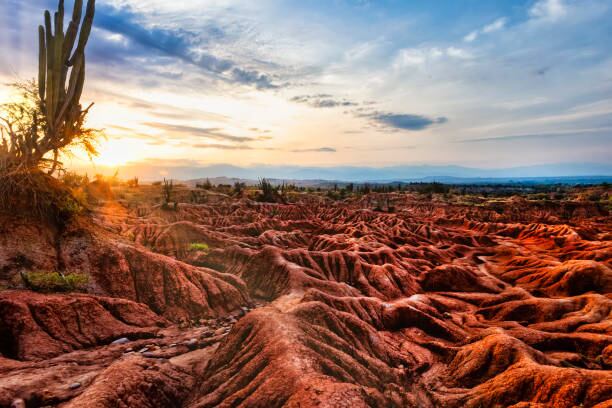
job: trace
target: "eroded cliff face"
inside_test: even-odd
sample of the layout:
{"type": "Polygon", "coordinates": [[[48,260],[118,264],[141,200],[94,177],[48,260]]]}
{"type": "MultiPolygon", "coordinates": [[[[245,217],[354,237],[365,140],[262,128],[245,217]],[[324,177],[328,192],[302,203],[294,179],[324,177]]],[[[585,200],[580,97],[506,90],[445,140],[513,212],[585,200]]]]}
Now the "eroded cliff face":
{"type": "Polygon", "coordinates": [[[110,407],[323,406],[474,407],[513,406],[605,406],[612,397],[612,224],[609,214],[590,204],[537,205],[526,202],[509,202],[489,208],[416,201],[409,195],[393,195],[394,213],[367,210],[367,199],[332,203],[260,204],[245,200],[229,200],[222,205],[181,205],[177,212],[156,211],[140,218],[115,204],[98,209],[89,225],[81,221],[61,234],[59,248],[53,234],[29,225],[1,225],[13,234],[1,238],[2,279],[7,281],[23,267],[53,269],[60,258],[66,271],[83,271],[91,275],[91,294],[42,295],[24,291],[4,291],[0,297],[0,330],[13,340],[2,344],[0,367],[0,406],[20,397],[30,404],[110,407]],[[194,250],[193,243],[206,243],[209,250],[194,250]],[[49,367],[56,367],[57,376],[48,374],[49,367]]]}

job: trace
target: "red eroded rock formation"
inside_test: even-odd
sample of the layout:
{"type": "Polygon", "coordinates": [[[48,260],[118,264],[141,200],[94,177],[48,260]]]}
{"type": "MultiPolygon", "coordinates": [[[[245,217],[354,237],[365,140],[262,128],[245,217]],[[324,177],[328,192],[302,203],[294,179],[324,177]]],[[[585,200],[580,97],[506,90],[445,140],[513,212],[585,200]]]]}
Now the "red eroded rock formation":
{"type": "Polygon", "coordinates": [[[50,227],[33,227],[31,222],[23,220],[2,219],[0,224],[5,232],[0,253],[2,275],[3,281],[10,285],[19,280],[19,272],[23,270],[76,272],[90,275],[90,290],[94,293],[127,299],[147,304],[154,312],[175,321],[195,318],[214,317],[234,311],[250,302],[243,282],[237,277],[209,269],[190,265],[151,251],[102,229],[87,224],[88,220],[79,220],[61,231],[55,231],[50,227]]]}
{"type": "Polygon", "coordinates": [[[153,337],[161,327],[168,325],[167,321],[154,313],[145,305],[122,299],[75,294],[67,295],[46,295],[23,291],[2,291],[0,295],[0,352],[4,357],[21,360],[44,359],[75,350],[107,344],[119,338],[126,337],[133,339],[153,337]]]}
{"type": "Polygon", "coordinates": [[[612,396],[612,221],[606,210],[591,203],[535,203],[520,199],[470,206],[393,193],[387,197],[374,195],[337,202],[309,199],[290,204],[262,204],[243,199],[216,205],[179,205],[177,211],[156,210],[143,217],[111,204],[95,211],[95,226],[77,224],[58,234],[26,225],[16,228],[13,237],[3,237],[0,264],[5,282],[22,268],[43,267],[87,272],[93,278],[90,290],[116,299],[87,295],[41,295],[7,291],[2,322],[13,333],[32,333],[32,342],[24,335],[2,349],[23,351],[6,353],[0,364],[0,402],[14,394],[26,399],[69,406],[298,407],[322,406],[471,407],[539,407],[608,406],[612,396]],[[45,363],[58,366],[72,379],[87,375],[66,365],[66,358],[95,359],[95,367],[76,389],[52,388],[41,395],[2,378],[13,372],[19,378],[49,380],[41,373],[45,363]],[[75,321],[109,321],[97,336],[83,335],[75,321]],[[99,346],[118,335],[134,338],[137,346],[99,346]],[[195,327],[179,329],[166,320],[196,319],[195,327]],[[393,212],[374,211],[371,202],[392,201],[393,212]],[[14,359],[51,358],[34,367],[14,359]],[[23,252],[18,241],[35,236],[36,243],[23,252]],[[48,355],[35,353],[42,339],[50,344],[48,355]],[[4,316],[24,315],[25,327],[4,316]],[[266,304],[253,310],[245,308],[255,301],[266,304]],[[139,335],[157,335],[154,339],[138,340],[139,335]]]}

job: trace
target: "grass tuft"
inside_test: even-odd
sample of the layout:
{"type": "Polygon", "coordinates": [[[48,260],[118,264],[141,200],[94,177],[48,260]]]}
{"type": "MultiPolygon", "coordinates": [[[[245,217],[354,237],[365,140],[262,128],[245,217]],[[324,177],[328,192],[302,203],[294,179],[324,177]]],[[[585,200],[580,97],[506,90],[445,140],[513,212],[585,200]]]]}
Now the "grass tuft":
{"type": "Polygon", "coordinates": [[[21,275],[25,285],[28,289],[39,292],[51,293],[56,292],[67,292],[84,291],[89,281],[89,277],[87,275],[79,273],[72,273],[64,275],[57,272],[45,272],[38,271],[34,272],[23,272],[21,275]]]}
{"type": "Polygon", "coordinates": [[[203,252],[207,252],[209,251],[209,247],[206,243],[194,242],[189,245],[189,251],[195,252],[198,251],[203,252]]]}

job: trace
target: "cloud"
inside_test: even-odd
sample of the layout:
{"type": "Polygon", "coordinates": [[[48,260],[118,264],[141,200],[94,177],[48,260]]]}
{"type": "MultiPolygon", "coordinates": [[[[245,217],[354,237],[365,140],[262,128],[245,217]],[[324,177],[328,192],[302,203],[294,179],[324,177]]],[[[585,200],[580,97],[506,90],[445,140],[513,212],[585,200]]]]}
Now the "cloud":
{"type": "Polygon", "coordinates": [[[421,66],[431,62],[437,61],[444,58],[451,59],[468,59],[472,58],[472,54],[468,51],[464,49],[450,46],[446,48],[433,47],[411,48],[405,48],[398,51],[393,63],[393,67],[396,69],[402,69],[408,67],[421,66]]]}
{"type": "Polygon", "coordinates": [[[471,42],[475,40],[478,36],[479,32],[477,31],[472,31],[464,37],[464,41],[467,42],[471,42]]]}
{"type": "Polygon", "coordinates": [[[207,128],[191,126],[171,124],[156,122],[146,122],[142,125],[156,129],[172,133],[178,133],[184,136],[193,136],[210,138],[217,140],[237,142],[239,143],[259,140],[255,138],[230,135],[222,132],[220,128],[207,128]]]}
{"type": "Polygon", "coordinates": [[[475,30],[466,35],[463,39],[466,42],[472,42],[477,39],[480,35],[485,34],[489,34],[501,30],[506,26],[507,20],[504,16],[495,20],[491,23],[481,28],[482,29],[475,30]]]}
{"type": "Polygon", "coordinates": [[[529,10],[529,15],[534,19],[550,21],[555,21],[560,19],[567,14],[567,10],[562,0],[538,0],[529,10]]]}
{"type": "MultiPolygon", "coordinates": [[[[226,34],[218,27],[205,27],[202,33],[197,34],[180,28],[167,29],[156,26],[146,27],[142,24],[140,16],[135,13],[128,7],[117,8],[112,6],[103,4],[98,7],[95,23],[96,27],[114,34],[101,37],[102,43],[96,49],[96,58],[102,61],[123,60],[136,57],[150,56],[151,51],[165,56],[174,58],[195,66],[219,79],[233,83],[254,86],[259,89],[271,89],[279,87],[272,83],[272,78],[268,75],[255,70],[237,66],[235,62],[228,59],[218,57],[204,51],[207,42],[221,40],[226,34]]],[[[172,77],[181,75],[169,73],[172,77]]]]}
{"type": "Polygon", "coordinates": [[[574,138],[578,135],[598,134],[607,135],[612,128],[608,127],[603,128],[585,129],[573,129],[554,132],[548,132],[529,134],[506,135],[506,136],[491,137],[471,139],[467,139],[455,141],[454,143],[474,143],[497,142],[509,142],[529,140],[540,140],[561,138],[568,137],[574,138]]]}
{"type": "Polygon", "coordinates": [[[490,24],[489,24],[482,28],[482,33],[490,33],[501,30],[505,27],[507,21],[505,17],[501,17],[503,18],[499,18],[490,24]]]}
{"type": "Polygon", "coordinates": [[[344,99],[339,99],[335,98],[331,95],[327,94],[317,94],[313,95],[301,95],[291,98],[291,102],[304,103],[316,108],[324,108],[345,107],[358,106],[359,104],[355,102],[344,99]]]}
{"type": "Polygon", "coordinates": [[[287,150],[278,148],[270,147],[254,147],[242,144],[236,145],[229,145],[209,143],[202,143],[198,144],[194,144],[193,147],[196,148],[209,149],[232,150],[254,150],[277,151],[285,151],[293,153],[302,153],[317,152],[332,153],[336,152],[336,149],[329,147],[311,148],[299,149],[287,150]]]}
{"type": "Polygon", "coordinates": [[[291,152],[297,153],[312,152],[323,152],[334,153],[338,151],[334,148],[328,147],[322,147],[318,148],[314,148],[300,149],[291,150],[291,152]]]}
{"type": "Polygon", "coordinates": [[[232,68],[231,75],[235,82],[254,85],[258,89],[272,89],[280,87],[272,83],[271,79],[268,75],[260,73],[254,70],[247,70],[239,68],[232,68]]]}
{"type": "Polygon", "coordinates": [[[376,126],[393,129],[394,130],[410,130],[414,131],[423,130],[435,124],[443,124],[449,121],[446,117],[430,118],[425,116],[412,114],[402,114],[379,112],[375,112],[371,113],[358,115],[360,116],[369,118],[376,126]]]}
{"type": "Polygon", "coordinates": [[[251,147],[246,145],[232,145],[212,144],[194,144],[193,147],[196,148],[212,149],[229,150],[253,150],[255,149],[251,147]]]}

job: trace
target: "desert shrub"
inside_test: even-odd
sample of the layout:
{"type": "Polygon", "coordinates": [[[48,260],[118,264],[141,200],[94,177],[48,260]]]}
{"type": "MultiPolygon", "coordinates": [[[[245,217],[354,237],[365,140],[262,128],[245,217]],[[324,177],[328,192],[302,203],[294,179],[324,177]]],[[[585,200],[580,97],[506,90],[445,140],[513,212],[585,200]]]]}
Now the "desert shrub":
{"type": "Polygon", "coordinates": [[[213,187],[213,186],[209,179],[207,178],[204,183],[196,183],[196,188],[207,190],[211,190],[213,187]]]}
{"type": "Polygon", "coordinates": [[[189,251],[196,252],[208,252],[209,250],[209,246],[205,243],[198,242],[194,242],[189,245],[189,251]]]}
{"type": "Polygon", "coordinates": [[[139,186],[139,181],[138,177],[134,177],[134,178],[127,180],[126,184],[128,187],[135,188],[139,186]]]}
{"type": "Polygon", "coordinates": [[[259,196],[259,201],[264,202],[276,202],[279,197],[279,194],[276,187],[275,187],[265,178],[261,178],[258,187],[261,192],[259,196]]]}
{"type": "Polygon", "coordinates": [[[83,175],[70,171],[66,171],[59,179],[67,186],[74,189],[77,188],[87,186],[90,182],[89,178],[87,174],[83,175]]]}
{"type": "Polygon", "coordinates": [[[85,290],[90,278],[87,275],[79,273],[72,273],[64,275],[57,272],[39,272],[23,272],[21,275],[23,281],[26,287],[31,290],[41,292],[66,292],[81,291],[85,290]]]}
{"type": "Polygon", "coordinates": [[[237,195],[241,195],[246,188],[246,184],[242,182],[235,182],[234,185],[233,190],[234,188],[234,193],[237,195]]]}

